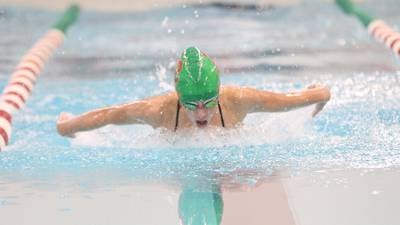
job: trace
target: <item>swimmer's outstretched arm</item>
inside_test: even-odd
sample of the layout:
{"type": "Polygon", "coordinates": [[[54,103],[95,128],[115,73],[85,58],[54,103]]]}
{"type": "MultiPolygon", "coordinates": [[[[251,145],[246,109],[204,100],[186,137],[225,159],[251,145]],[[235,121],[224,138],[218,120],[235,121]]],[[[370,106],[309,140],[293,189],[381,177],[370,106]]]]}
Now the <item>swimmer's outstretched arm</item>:
{"type": "Polygon", "coordinates": [[[267,91],[259,90],[251,88],[241,88],[236,93],[239,102],[241,103],[242,109],[248,113],[255,112],[283,112],[298,108],[316,104],[316,106],[312,114],[313,117],[319,113],[330,99],[330,90],[326,86],[320,85],[311,85],[306,89],[301,91],[289,93],[278,93],[267,91]]]}
{"type": "Polygon", "coordinates": [[[62,112],[57,122],[57,130],[59,134],[63,136],[74,137],[75,133],[83,131],[91,130],[111,124],[119,125],[130,124],[147,124],[156,126],[159,122],[160,114],[159,105],[157,100],[158,97],[121,105],[98,109],[76,116],[62,112]]]}

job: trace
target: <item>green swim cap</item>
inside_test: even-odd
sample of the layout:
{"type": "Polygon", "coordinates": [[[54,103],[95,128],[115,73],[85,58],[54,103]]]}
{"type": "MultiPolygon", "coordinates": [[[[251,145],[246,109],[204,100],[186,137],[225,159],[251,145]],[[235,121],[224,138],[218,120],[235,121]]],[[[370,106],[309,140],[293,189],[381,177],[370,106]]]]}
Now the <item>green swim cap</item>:
{"type": "Polygon", "coordinates": [[[194,47],[190,47],[185,49],[182,55],[180,60],[178,61],[175,78],[175,87],[178,94],[179,99],[181,103],[203,101],[213,98],[218,96],[220,83],[218,70],[215,64],[208,56],[201,52],[198,48],[194,47]]]}

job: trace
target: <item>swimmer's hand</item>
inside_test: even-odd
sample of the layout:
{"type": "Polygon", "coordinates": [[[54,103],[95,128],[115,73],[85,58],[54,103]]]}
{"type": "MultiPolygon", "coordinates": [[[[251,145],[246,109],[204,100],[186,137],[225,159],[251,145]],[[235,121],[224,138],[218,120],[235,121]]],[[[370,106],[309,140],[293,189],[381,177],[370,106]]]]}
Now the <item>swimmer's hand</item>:
{"type": "Polygon", "coordinates": [[[319,89],[321,95],[324,100],[320,102],[316,103],[316,105],[314,110],[312,113],[312,117],[315,117],[324,107],[330,99],[330,89],[326,86],[319,84],[313,84],[309,86],[308,85],[308,89],[319,89]]]}
{"type": "Polygon", "coordinates": [[[70,129],[68,129],[68,124],[74,117],[72,114],[68,113],[62,112],[59,117],[57,123],[57,130],[60,135],[73,138],[75,137],[75,134],[70,131],[70,129]]]}

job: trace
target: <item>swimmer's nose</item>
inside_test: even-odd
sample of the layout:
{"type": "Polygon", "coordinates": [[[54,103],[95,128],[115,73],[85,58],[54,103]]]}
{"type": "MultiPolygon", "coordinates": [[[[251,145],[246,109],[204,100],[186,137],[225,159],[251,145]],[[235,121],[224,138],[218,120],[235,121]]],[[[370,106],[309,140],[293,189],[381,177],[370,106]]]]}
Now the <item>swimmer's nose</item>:
{"type": "Polygon", "coordinates": [[[206,119],[208,114],[207,110],[204,106],[203,104],[199,104],[196,109],[195,114],[196,114],[196,118],[199,120],[204,120],[206,119]]]}
{"type": "Polygon", "coordinates": [[[200,103],[197,104],[196,108],[199,109],[204,109],[205,107],[205,105],[204,104],[200,102],[200,103]]]}

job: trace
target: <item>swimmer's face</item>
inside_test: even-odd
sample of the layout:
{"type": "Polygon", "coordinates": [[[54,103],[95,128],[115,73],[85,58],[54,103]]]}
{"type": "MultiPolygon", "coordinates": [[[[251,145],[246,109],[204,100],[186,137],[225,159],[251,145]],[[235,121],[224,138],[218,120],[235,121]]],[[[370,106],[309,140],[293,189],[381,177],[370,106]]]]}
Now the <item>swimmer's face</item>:
{"type": "Polygon", "coordinates": [[[200,128],[206,127],[208,125],[215,114],[217,109],[216,105],[212,107],[208,107],[203,103],[198,103],[195,108],[189,109],[185,107],[184,107],[188,117],[193,124],[200,128]]]}

